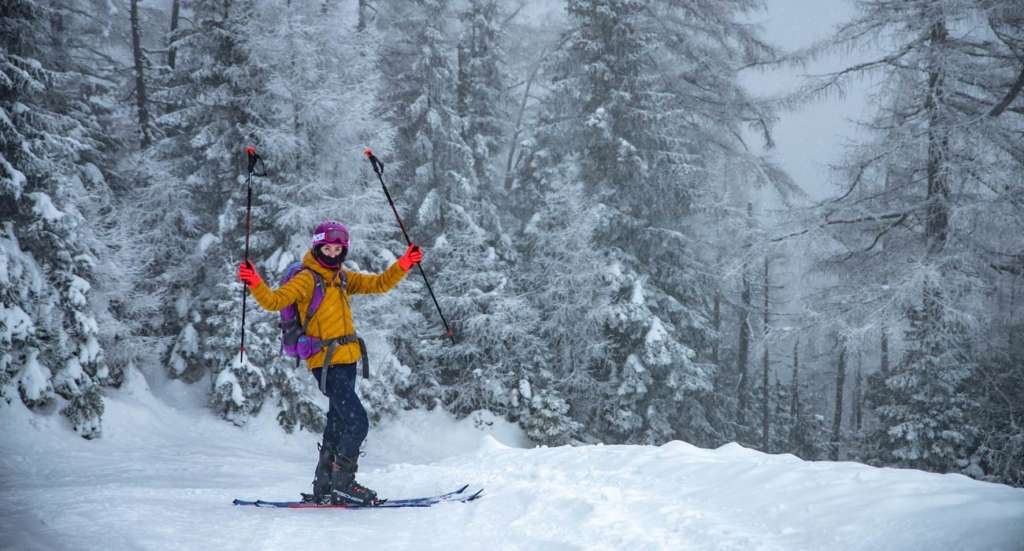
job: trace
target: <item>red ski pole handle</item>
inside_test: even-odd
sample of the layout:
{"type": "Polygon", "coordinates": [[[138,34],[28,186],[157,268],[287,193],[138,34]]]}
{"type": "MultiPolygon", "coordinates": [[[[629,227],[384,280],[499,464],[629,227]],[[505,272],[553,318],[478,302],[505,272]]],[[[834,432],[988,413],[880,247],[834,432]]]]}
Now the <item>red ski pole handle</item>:
{"type": "Polygon", "coordinates": [[[260,158],[256,152],[256,148],[252,146],[248,146],[244,149],[248,157],[248,167],[247,171],[250,173],[253,173],[256,163],[260,158]]]}
{"type": "Polygon", "coordinates": [[[364,151],[364,155],[368,158],[372,165],[375,172],[380,176],[383,172],[383,164],[373,153],[371,149],[368,146],[364,151]]]}
{"type": "Polygon", "coordinates": [[[261,156],[256,152],[256,148],[253,146],[246,146],[244,150],[248,158],[248,166],[247,170],[249,174],[263,177],[267,176],[266,166],[261,156]],[[263,169],[262,172],[254,172],[257,163],[261,164],[263,169]]]}

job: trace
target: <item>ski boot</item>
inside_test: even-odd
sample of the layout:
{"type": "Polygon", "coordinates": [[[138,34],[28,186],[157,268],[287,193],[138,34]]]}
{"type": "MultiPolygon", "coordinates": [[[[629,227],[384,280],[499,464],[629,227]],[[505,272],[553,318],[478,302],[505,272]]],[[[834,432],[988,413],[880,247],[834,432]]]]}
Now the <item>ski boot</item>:
{"type": "Polygon", "coordinates": [[[317,443],[319,458],[316,468],[313,483],[313,494],[302,494],[304,501],[322,504],[328,504],[332,503],[331,472],[334,454],[320,443],[317,443]]]}
{"type": "Polygon", "coordinates": [[[381,504],[384,500],[379,499],[376,492],[358,483],[355,479],[355,474],[358,469],[357,461],[358,457],[347,457],[334,453],[330,469],[331,503],[345,503],[363,506],[372,506],[381,504]]]}

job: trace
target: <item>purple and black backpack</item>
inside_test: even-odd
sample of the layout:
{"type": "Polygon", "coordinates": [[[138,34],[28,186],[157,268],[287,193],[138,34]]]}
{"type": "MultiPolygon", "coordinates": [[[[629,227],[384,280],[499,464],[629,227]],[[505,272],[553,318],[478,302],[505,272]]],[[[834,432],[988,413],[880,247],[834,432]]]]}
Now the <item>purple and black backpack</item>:
{"type": "MultiPolygon", "coordinates": [[[[301,261],[296,261],[288,266],[279,285],[283,285],[305,270],[313,276],[315,285],[312,298],[303,324],[300,319],[297,303],[288,306],[280,311],[280,326],[282,333],[282,351],[286,356],[295,357],[297,364],[300,359],[307,359],[318,353],[322,348],[323,344],[320,339],[307,334],[307,328],[323,300],[325,293],[325,284],[322,277],[314,270],[305,267],[301,261]]],[[[345,288],[347,282],[346,273],[342,271],[341,287],[345,288]]]]}

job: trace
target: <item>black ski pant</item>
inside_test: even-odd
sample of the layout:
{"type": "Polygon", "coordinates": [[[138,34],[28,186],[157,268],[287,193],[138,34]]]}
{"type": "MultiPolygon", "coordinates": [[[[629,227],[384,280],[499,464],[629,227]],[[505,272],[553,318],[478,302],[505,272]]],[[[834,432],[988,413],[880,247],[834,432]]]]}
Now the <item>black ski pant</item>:
{"type": "MultiPolygon", "coordinates": [[[[355,383],[357,372],[356,362],[349,364],[335,364],[327,368],[326,395],[329,400],[329,409],[323,436],[323,444],[325,448],[334,450],[345,457],[354,459],[358,457],[359,450],[368,433],[369,425],[367,413],[356,392],[355,383]]],[[[319,384],[322,368],[315,368],[311,370],[319,384]]]]}

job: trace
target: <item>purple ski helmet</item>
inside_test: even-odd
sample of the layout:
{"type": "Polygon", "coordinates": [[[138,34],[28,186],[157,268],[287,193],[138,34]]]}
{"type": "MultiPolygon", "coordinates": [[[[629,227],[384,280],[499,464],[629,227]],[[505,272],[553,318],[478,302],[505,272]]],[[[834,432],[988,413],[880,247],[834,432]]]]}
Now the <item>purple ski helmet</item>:
{"type": "Polygon", "coordinates": [[[346,248],[349,246],[349,233],[346,227],[342,223],[335,221],[325,221],[315,228],[312,238],[312,246],[315,247],[325,244],[339,244],[346,248]]]}

